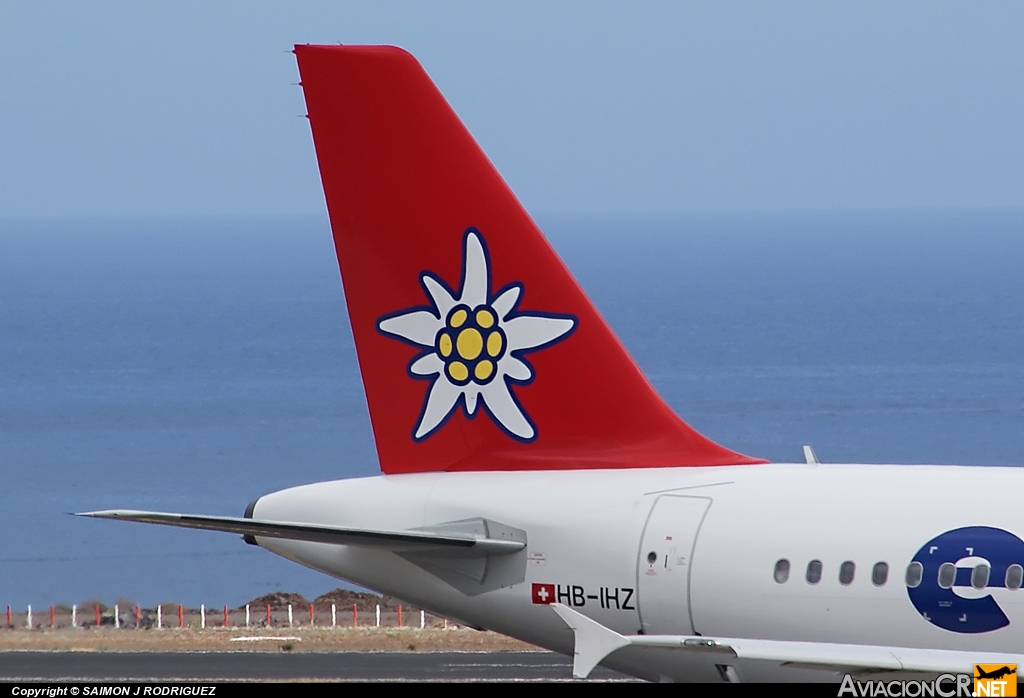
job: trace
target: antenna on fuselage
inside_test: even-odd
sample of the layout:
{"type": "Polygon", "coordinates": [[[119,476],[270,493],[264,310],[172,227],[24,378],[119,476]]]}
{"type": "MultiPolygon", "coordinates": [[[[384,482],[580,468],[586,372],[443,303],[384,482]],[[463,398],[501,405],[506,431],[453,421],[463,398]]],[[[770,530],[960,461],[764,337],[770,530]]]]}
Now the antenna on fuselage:
{"type": "Polygon", "coordinates": [[[805,458],[805,462],[809,465],[817,465],[821,463],[817,458],[815,453],[810,445],[803,445],[803,453],[805,458]]]}

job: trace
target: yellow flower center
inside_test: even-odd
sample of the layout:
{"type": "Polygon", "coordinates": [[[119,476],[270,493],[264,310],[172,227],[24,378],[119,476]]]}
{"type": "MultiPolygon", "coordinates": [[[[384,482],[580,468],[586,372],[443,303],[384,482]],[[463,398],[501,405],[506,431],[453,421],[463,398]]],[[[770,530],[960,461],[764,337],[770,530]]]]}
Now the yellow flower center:
{"type": "Polygon", "coordinates": [[[483,347],[483,339],[480,331],[474,328],[466,328],[459,332],[456,344],[458,353],[463,359],[470,360],[476,359],[482,351],[483,347]]]}
{"type": "Polygon", "coordinates": [[[471,380],[481,385],[489,383],[497,374],[497,363],[505,353],[506,339],[503,331],[498,325],[498,317],[491,307],[484,305],[472,310],[461,304],[450,311],[445,321],[445,326],[438,332],[435,342],[436,352],[445,363],[444,369],[448,380],[458,385],[467,385],[471,380]]]}

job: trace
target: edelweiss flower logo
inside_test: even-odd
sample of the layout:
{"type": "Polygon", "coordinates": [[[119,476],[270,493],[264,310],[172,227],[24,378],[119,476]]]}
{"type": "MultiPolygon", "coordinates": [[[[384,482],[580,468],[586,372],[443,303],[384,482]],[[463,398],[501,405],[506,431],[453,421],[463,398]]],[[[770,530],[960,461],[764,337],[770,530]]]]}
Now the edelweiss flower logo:
{"type": "Polygon", "coordinates": [[[508,284],[491,297],[490,264],[484,241],[478,232],[471,228],[465,234],[462,282],[457,295],[439,278],[428,272],[421,273],[421,283],[432,305],[405,310],[379,319],[378,328],[382,333],[411,343],[425,350],[410,363],[408,369],[411,377],[432,380],[413,438],[418,441],[425,439],[446,422],[462,399],[468,417],[475,416],[480,398],[484,409],[501,429],[517,440],[532,441],[537,437],[536,428],[519,404],[512,390],[512,383],[526,384],[533,380],[533,368],[520,356],[553,344],[571,333],[577,324],[573,316],[515,312],[524,288],[521,283],[508,284]]]}

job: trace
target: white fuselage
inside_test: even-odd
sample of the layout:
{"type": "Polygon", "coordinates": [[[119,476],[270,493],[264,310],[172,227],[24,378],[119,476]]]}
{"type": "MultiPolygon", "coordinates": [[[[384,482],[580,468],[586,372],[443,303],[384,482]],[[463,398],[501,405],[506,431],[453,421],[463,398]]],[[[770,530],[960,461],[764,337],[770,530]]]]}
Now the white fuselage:
{"type": "MultiPolygon", "coordinates": [[[[308,566],[365,587],[402,598],[436,612],[571,655],[574,635],[537,596],[554,592],[557,599],[621,634],[700,635],[1020,653],[1024,648],[1024,591],[1001,585],[1006,565],[1024,560],[986,560],[970,541],[949,559],[959,568],[988,563],[993,573],[989,588],[965,587],[963,570],[952,590],[940,589],[929,566],[918,586],[956,616],[950,629],[940,627],[912,602],[906,572],[917,554],[946,554],[961,538],[944,538],[929,550],[923,546],[947,531],[985,526],[1013,539],[1024,535],[1024,513],[1020,506],[1024,469],[997,467],[775,464],[750,466],[565,471],[436,473],[385,476],[305,485],[260,497],[253,514],[256,518],[389,530],[420,528],[479,516],[526,532],[525,576],[509,586],[469,595],[395,553],[357,547],[260,538],[259,545],[308,566]],[[987,631],[977,600],[990,595],[1009,623],[987,631]],[[808,564],[820,560],[820,582],[808,583],[808,564]],[[878,563],[885,563],[888,572],[882,582],[878,563]]],[[[642,676],[650,675],[642,665],[613,657],[605,664],[642,676]]],[[[999,545],[999,555],[1018,556],[1017,548],[999,545]]]]}

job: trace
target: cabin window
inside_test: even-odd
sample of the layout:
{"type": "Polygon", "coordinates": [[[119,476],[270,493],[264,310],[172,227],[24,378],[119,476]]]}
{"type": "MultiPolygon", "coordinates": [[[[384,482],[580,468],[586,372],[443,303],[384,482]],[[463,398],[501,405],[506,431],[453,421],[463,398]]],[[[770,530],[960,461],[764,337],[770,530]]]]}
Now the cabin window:
{"type": "Polygon", "coordinates": [[[877,562],[872,569],[872,583],[876,586],[883,586],[887,581],[889,570],[889,565],[885,562],[877,562]]]}
{"type": "Polygon", "coordinates": [[[988,584],[991,570],[989,566],[985,564],[979,564],[973,568],[971,575],[971,586],[976,589],[984,589],[988,584]]]}
{"type": "Polygon", "coordinates": [[[790,563],[788,559],[779,559],[775,565],[774,574],[774,579],[777,583],[782,584],[788,581],[790,570],[790,563]]]}
{"type": "Polygon", "coordinates": [[[920,585],[923,575],[923,567],[922,563],[916,561],[909,564],[906,573],[905,581],[908,588],[915,588],[920,585]]]}
{"type": "Polygon", "coordinates": [[[855,574],[855,563],[849,560],[842,563],[839,574],[839,580],[842,585],[848,585],[853,582],[855,574]]]}
{"type": "Polygon", "coordinates": [[[810,584],[816,584],[820,582],[822,574],[822,562],[819,560],[813,560],[808,563],[806,573],[806,581],[810,584]]]}
{"type": "Polygon", "coordinates": [[[1007,589],[1015,590],[1020,589],[1024,580],[1024,568],[1019,564],[1013,564],[1008,567],[1005,576],[1005,585],[1007,589]]]}
{"type": "Polygon", "coordinates": [[[956,573],[956,568],[954,564],[949,562],[945,562],[939,567],[938,574],[938,585],[944,589],[950,589],[954,584],[956,573]]]}

